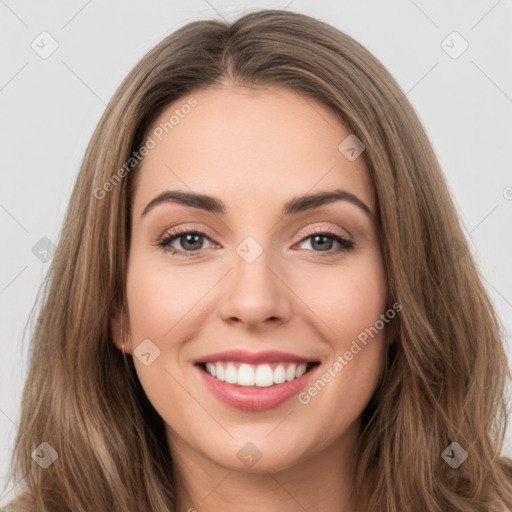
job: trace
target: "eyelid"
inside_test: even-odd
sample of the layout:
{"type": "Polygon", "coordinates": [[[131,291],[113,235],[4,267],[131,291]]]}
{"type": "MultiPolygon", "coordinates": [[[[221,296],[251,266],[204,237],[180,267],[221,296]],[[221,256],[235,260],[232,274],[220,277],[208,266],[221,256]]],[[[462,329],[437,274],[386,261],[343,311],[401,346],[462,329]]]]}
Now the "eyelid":
{"type": "Polygon", "coordinates": [[[196,232],[207,235],[212,240],[217,237],[210,229],[204,226],[190,225],[186,224],[184,225],[180,225],[177,227],[172,226],[165,229],[161,235],[157,237],[157,240],[160,240],[168,234],[172,233],[173,237],[183,233],[196,232]]]}
{"type": "Polygon", "coordinates": [[[323,226],[316,226],[313,228],[308,229],[301,234],[299,241],[302,241],[306,237],[310,236],[317,233],[327,233],[338,236],[348,241],[350,240],[346,235],[339,230],[339,228],[335,228],[331,226],[327,227],[323,226]]]}

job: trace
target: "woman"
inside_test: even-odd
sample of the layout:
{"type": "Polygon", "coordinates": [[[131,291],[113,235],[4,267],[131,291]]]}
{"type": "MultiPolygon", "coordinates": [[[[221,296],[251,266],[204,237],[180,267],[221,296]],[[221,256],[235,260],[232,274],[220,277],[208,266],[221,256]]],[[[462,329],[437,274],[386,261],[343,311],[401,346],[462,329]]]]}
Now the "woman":
{"type": "Polygon", "coordinates": [[[333,27],[305,15],[277,10],[264,10],[245,15],[230,25],[216,20],[189,23],[162,41],[139,62],[117,90],[90,142],[71,199],[34,335],[30,369],[23,397],[21,421],[13,455],[13,478],[25,491],[16,503],[20,510],[101,510],[216,511],[220,510],[467,511],[505,510],[512,505],[512,463],[500,455],[507,411],[504,391],[508,369],[497,318],[481,281],[436,157],[414,110],[392,77],[365,48],[333,27]]]}

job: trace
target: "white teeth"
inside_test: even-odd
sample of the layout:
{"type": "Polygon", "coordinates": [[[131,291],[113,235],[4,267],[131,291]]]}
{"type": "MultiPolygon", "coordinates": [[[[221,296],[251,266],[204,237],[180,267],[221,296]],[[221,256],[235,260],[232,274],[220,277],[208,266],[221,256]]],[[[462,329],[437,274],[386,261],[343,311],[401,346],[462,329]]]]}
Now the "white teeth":
{"type": "Polygon", "coordinates": [[[286,370],[285,377],[287,381],[291,381],[294,380],[296,371],[296,365],[294,364],[290,364],[286,370]]]}
{"type": "Polygon", "coordinates": [[[216,363],[216,378],[221,381],[224,381],[225,379],[225,372],[223,366],[220,364],[222,363],[216,363]]]}
{"type": "Polygon", "coordinates": [[[299,365],[298,366],[295,373],[295,378],[298,378],[302,376],[306,371],[307,364],[305,363],[303,363],[299,365]]]}
{"type": "Polygon", "coordinates": [[[255,376],[253,368],[248,364],[242,364],[238,370],[238,384],[244,386],[253,386],[255,383],[255,376]]]}
{"type": "Polygon", "coordinates": [[[212,362],[206,364],[206,371],[212,376],[221,381],[225,381],[232,384],[237,384],[241,386],[248,386],[267,387],[293,380],[300,377],[306,373],[307,363],[277,363],[254,365],[245,363],[231,362],[212,362]]]}
{"type": "Polygon", "coordinates": [[[258,366],[256,371],[255,378],[255,385],[262,387],[267,387],[273,385],[273,372],[270,366],[266,364],[258,366]]]}
{"type": "Polygon", "coordinates": [[[213,363],[207,363],[206,366],[208,371],[212,376],[216,377],[216,365],[213,363]]]}
{"type": "Polygon", "coordinates": [[[280,364],[276,367],[274,371],[274,375],[273,379],[276,384],[284,383],[286,379],[286,375],[284,366],[280,364]]]}
{"type": "Polygon", "coordinates": [[[225,375],[225,381],[232,384],[236,384],[238,379],[238,374],[236,369],[234,365],[232,364],[228,364],[226,368],[225,375]]]}

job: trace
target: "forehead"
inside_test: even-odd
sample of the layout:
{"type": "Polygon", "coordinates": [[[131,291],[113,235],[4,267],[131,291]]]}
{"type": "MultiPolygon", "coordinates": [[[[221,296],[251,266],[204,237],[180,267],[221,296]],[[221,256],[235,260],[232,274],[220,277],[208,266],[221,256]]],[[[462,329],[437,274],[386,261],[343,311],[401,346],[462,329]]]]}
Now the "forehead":
{"type": "Polygon", "coordinates": [[[223,198],[224,202],[238,211],[243,208],[256,212],[265,205],[282,204],[290,197],[336,188],[343,188],[358,196],[374,211],[374,195],[372,182],[362,156],[351,162],[337,147],[352,134],[329,108],[316,100],[288,89],[278,88],[256,89],[229,86],[215,89],[198,90],[170,104],[154,121],[146,134],[154,140],[154,146],[145,157],[137,173],[134,207],[135,211],[142,211],[146,203],[166,189],[177,189],[209,194],[223,198]]]}

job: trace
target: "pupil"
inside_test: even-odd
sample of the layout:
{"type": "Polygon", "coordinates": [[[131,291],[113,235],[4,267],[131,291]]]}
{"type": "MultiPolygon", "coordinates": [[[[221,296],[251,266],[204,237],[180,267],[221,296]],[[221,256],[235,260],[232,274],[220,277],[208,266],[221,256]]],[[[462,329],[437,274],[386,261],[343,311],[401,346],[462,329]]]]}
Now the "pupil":
{"type": "MultiPolygon", "coordinates": [[[[202,236],[198,234],[188,234],[183,237],[186,239],[186,244],[190,243],[194,244],[193,240],[191,243],[190,238],[193,237],[199,238],[202,236]]],[[[196,249],[200,249],[201,247],[201,242],[199,242],[198,247],[190,247],[188,248],[194,250],[196,249]]],[[[197,244],[197,241],[196,242],[197,244]]]]}
{"type": "Polygon", "coordinates": [[[329,245],[329,241],[332,245],[333,240],[328,238],[328,237],[321,235],[317,235],[313,237],[313,248],[316,241],[317,239],[324,240],[324,242],[320,242],[320,246],[319,246],[321,250],[327,250],[331,248],[332,247],[326,247],[325,239],[326,241],[327,239],[327,245],[329,245]]]}

